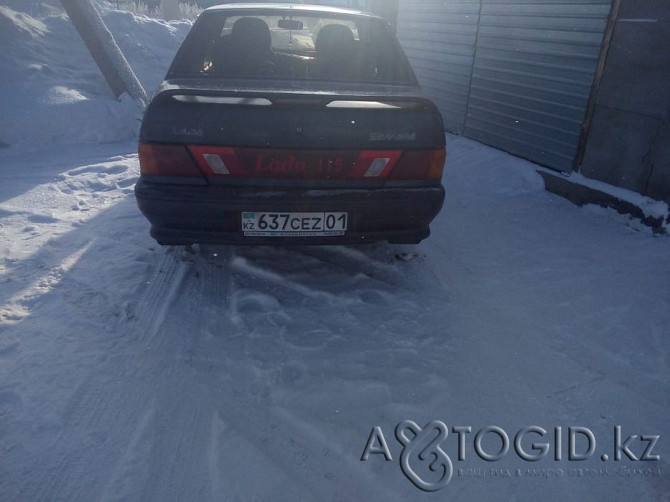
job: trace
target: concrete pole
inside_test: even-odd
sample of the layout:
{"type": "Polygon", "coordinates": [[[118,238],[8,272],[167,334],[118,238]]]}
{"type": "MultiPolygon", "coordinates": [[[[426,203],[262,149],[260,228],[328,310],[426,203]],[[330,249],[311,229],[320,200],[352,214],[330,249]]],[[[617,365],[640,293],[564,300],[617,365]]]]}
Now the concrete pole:
{"type": "Polygon", "coordinates": [[[88,0],[61,0],[62,5],[108,83],[111,89],[117,98],[126,92],[144,106],[148,103],[148,96],[124,56],[94,5],[88,0]]]}

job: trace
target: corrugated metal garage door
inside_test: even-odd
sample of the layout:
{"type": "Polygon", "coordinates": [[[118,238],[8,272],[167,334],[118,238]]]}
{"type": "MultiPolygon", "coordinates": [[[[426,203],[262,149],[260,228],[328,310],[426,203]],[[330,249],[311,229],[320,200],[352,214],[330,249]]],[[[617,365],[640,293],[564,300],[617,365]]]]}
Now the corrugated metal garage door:
{"type": "Polygon", "coordinates": [[[442,1],[400,0],[398,34],[424,88],[435,99],[442,111],[447,129],[560,170],[571,170],[576,156],[583,121],[600,52],[600,48],[610,9],[610,0],[513,0],[442,1]]]}
{"type": "Polygon", "coordinates": [[[434,99],[442,114],[447,130],[461,134],[464,129],[467,99],[470,85],[480,5],[479,0],[448,2],[432,0],[412,1],[401,0],[399,5],[397,31],[398,37],[414,68],[416,75],[425,91],[434,99]]]}

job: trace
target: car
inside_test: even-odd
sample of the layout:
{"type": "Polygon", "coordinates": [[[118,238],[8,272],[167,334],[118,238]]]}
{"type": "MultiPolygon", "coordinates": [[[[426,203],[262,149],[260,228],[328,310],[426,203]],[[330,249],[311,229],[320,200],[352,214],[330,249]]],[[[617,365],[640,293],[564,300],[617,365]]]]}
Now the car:
{"type": "Polygon", "coordinates": [[[443,121],[434,103],[423,94],[410,65],[388,23],[375,15],[354,10],[313,5],[279,3],[275,4],[224,4],[203,11],[180,47],[165,78],[148,105],[141,126],[139,144],[140,177],[134,189],[138,206],[151,224],[151,234],[162,246],[201,243],[236,244],[356,244],[380,241],[416,244],[430,235],[429,225],[442,208],[445,193],[441,182],[446,155],[443,121]]]}

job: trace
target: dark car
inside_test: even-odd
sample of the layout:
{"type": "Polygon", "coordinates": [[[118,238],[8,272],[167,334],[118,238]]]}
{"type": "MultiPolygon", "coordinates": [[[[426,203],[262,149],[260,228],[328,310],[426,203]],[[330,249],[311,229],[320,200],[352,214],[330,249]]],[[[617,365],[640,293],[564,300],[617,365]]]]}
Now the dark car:
{"type": "Polygon", "coordinates": [[[445,140],[441,118],[434,104],[422,94],[408,61],[386,22],[376,16],[350,10],[298,4],[230,4],[209,8],[200,15],[178,52],[168,74],[149,105],[142,124],[139,148],[141,175],[135,189],[138,206],[151,223],[151,235],[161,244],[217,243],[326,244],[375,242],[418,243],[429,235],[429,224],[441,209],[445,195],[441,180],[445,157],[445,140]]]}

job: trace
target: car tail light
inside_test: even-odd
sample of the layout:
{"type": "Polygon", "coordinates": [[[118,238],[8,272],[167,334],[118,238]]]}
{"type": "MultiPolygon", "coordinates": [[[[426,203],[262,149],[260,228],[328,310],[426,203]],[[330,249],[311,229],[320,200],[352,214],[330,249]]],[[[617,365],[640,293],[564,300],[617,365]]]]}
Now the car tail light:
{"type": "Polygon", "coordinates": [[[400,150],[376,151],[369,150],[360,152],[348,176],[351,179],[383,179],[387,177],[398,161],[402,153],[400,150]]]}
{"type": "Polygon", "coordinates": [[[408,151],[398,150],[308,150],[253,148],[195,145],[186,147],[164,146],[140,144],[140,156],[143,173],[175,176],[186,175],[188,164],[190,172],[208,177],[227,178],[245,177],[254,178],[332,180],[340,179],[361,180],[367,179],[420,180],[441,178],[446,156],[444,149],[408,151]]]}
{"type": "Polygon", "coordinates": [[[188,147],[201,170],[208,176],[217,176],[238,177],[247,175],[246,171],[242,165],[234,149],[230,147],[192,145],[188,147]]]}
{"type": "Polygon", "coordinates": [[[138,149],[141,175],[156,176],[187,177],[202,177],[203,173],[198,168],[192,157],[184,146],[140,143],[138,149]]]}
{"type": "Polygon", "coordinates": [[[413,180],[430,179],[437,180],[441,179],[446,157],[446,150],[443,148],[432,150],[406,151],[390,174],[389,179],[398,180],[413,180]]]}

